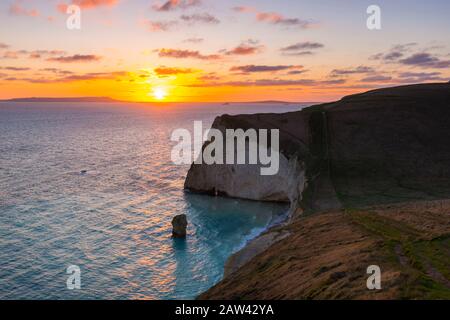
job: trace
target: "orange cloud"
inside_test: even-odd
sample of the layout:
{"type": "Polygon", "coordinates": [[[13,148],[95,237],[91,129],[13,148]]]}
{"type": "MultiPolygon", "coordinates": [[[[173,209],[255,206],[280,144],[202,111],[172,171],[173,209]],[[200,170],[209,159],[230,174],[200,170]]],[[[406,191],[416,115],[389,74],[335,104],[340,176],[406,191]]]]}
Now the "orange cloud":
{"type": "Polygon", "coordinates": [[[143,23],[147,29],[148,30],[152,32],[168,31],[178,24],[177,23],[176,21],[155,21],[145,20],[143,23]]]}
{"type": "MultiPolygon", "coordinates": [[[[230,71],[234,72],[249,73],[276,72],[281,71],[294,70],[301,71],[297,69],[301,69],[304,67],[300,65],[274,65],[276,66],[268,65],[246,65],[242,66],[235,66],[230,68],[230,71]]],[[[298,72],[295,74],[299,74],[298,72]]]]}
{"type": "Polygon", "coordinates": [[[38,10],[34,9],[29,9],[29,10],[25,8],[21,5],[20,1],[16,0],[15,2],[11,4],[9,9],[9,13],[13,15],[20,15],[34,17],[38,17],[40,14],[38,10]]]}
{"type": "Polygon", "coordinates": [[[216,54],[204,55],[202,54],[198,51],[184,50],[176,49],[169,49],[163,48],[159,50],[159,57],[164,57],[180,59],[190,58],[194,59],[205,60],[216,60],[221,58],[221,56],[216,54]]]}
{"type": "Polygon", "coordinates": [[[196,71],[195,70],[188,68],[174,68],[166,67],[162,66],[155,69],[154,70],[157,75],[160,76],[174,75],[181,74],[188,74],[193,73],[196,71]]]}
{"type": "Polygon", "coordinates": [[[247,41],[242,43],[238,46],[230,50],[226,51],[225,52],[226,55],[250,55],[259,53],[263,51],[264,50],[264,46],[262,45],[258,45],[258,41],[252,40],[251,39],[247,41]]]}
{"type": "Polygon", "coordinates": [[[72,0],[72,3],[78,5],[82,8],[94,8],[100,6],[113,6],[117,4],[118,2],[118,0],[72,0]]]}
{"type": "Polygon", "coordinates": [[[16,51],[8,51],[4,53],[2,57],[4,59],[18,59],[20,53],[16,51]]]}
{"type": "Polygon", "coordinates": [[[298,27],[304,29],[310,28],[314,24],[312,21],[295,18],[288,18],[279,13],[273,12],[261,12],[256,9],[252,7],[246,6],[239,6],[233,8],[234,11],[242,13],[251,13],[255,15],[257,21],[261,22],[265,22],[273,24],[280,25],[298,27]]]}
{"type": "MultiPolygon", "coordinates": [[[[93,9],[102,6],[107,6],[109,7],[114,6],[120,1],[118,0],[72,0],[71,4],[77,5],[81,8],[84,9],[93,9]]],[[[65,14],[67,10],[68,5],[65,3],[61,3],[57,4],[57,10],[60,12],[65,14]]]]}

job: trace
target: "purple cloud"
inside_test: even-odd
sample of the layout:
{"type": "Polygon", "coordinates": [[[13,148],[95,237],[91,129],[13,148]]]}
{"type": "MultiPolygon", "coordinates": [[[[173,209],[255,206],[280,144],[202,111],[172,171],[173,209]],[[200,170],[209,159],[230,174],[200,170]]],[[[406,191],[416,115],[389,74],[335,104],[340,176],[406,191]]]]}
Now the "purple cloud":
{"type": "Polygon", "coordinates": [[[93,62],[97,61],[101,59],[101,57],[94,55],[85,55],[75,54],[77,55],[69,56],[63,56],[51,58],[47,59],[47,61],[64,63],[68,63],[87,62],[93,62]]]}
{"type": "Polygon", "coordinates": [[[242,13],[250,13],[255,15],[257,21],[262,22],[278,25],[298,27],[302,29],[307,29],[312,27],[316,23],[310,20],[305,20],[297,18],[288,18],[279,13],[273,12],[262,12],[252,7],[244,6],[233,7],[234,11],[242,13]]]}
{"type": "Polygon", "coordinates": [[[186,9],[192,7],[197,6],[201,4],[201,0],[170,0],[160,5],[154,5],[153,8],[154,10],[162,12],[172,11],[178,9],[186,9]]]}
{"type": "Polygon", "coordinates": [[[370,82],[368,83],[375,82],[379,82],[388,81],[392,80],[392,77],[388,76],[378,75],[374,75],[376,76],[372,76],[366,77],[360,80],[362,82],[370,82]]]}
{"type": "Polygon", "coordinates": [[[355,74],[363,74],[375,72],[375,71],[372,67],[364,66],[359,66],[353,69],[336,69],[332,70],[331,75],[333,77],[339,76],[343,76],[355,74]]]}
{"type": "Polygon", "coordinates": [[[316,50],[324,47],[324,45],[320,43],[316,42],[312,42],[306,41],[308,42],[300,42],[280,49],[283,55],[296,56],[303,56],[312,55],[314,54],[313,50],[316,50]]]}
{"type": "Polygon", "coordinates": [[[190,24],[199,23],[212,24],[216,24],[220,23],[220,20],[213,16],[207,13],[206,13],[201,14],[183,15],[180,18],[181,20],[190,24]]]}
{"type": "MultiPolygon", "coordinates": [[[[300,69],[304,67],[299,65],[298,66],[290,65],[279,65],[275,66],[263,65],[246,65],[244,66],[235,66],[229,69],[233,72],[251,73],[272,72],[284,71],[285,70],[300,69]]],[[[296,70],[300,72],[302,71],[298,70],[296,70]]]]}
{"type": "Polygon", "coordinates": [[[428,68],[449,68],[450,66],[450,60],[442,60],[437,57],[425,52],[423,53],[417,53],[399,61],[401,63],[405,65],[421,67],[428,68]]]}

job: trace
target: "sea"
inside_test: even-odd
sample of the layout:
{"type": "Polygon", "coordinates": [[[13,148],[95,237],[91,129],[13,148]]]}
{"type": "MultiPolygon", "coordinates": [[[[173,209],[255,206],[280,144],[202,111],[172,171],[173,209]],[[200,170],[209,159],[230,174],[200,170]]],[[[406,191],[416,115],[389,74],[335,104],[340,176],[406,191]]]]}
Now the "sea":
{"type": "Polygon", "coordinates": [[[190,165],[175,165],[171,160],[171,150],[176,143],[170,140],[173,130],[183,128],[193,131],[193,121],[203,121],[204,129],[209,128],[216,116],[226,114],[277,113],[299,110],[305,105],[269,103],[238,104],[174,103],[154,104],[132,103],[34,103],[0,102],[0,299],[193,299],[222,279],[226,259],[287,212],[286,205],[207,196],[185,192],[182,187],[190,165]],[[171,238],[171,220],[177,214],[186,214],[188,218],[188,234],[185,240],[171,238]],[[79,267],[79,287],[71,287],[73,276],[70,266],[79,267]]]}

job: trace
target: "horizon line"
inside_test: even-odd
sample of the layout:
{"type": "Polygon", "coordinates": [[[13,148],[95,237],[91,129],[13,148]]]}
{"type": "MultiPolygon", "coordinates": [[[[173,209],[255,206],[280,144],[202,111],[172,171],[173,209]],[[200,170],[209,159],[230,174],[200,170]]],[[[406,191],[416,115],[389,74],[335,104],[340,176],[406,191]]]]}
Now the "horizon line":
{"type": "Polygon", "coordinates": [[[253,100],[243,101],[144,101],[122,100],[109,97],[105,96],[81,96],[79,97],[21,97],[5,99],[0,99],[0,102],[13,102],[18,103],[41,102],[45,102],[54,103],[58,102],[75,103],[79,102],[92,103],[149,103],[158,104],[181,103],[211,103],[220,104],[257,103],[264,104],[262,103],[270,104],[268,103],[281,104],[304,104],[317,103],[328,102],[326,101],[297,101],[275,100],[265,100],[257,101],[253,100]]]}

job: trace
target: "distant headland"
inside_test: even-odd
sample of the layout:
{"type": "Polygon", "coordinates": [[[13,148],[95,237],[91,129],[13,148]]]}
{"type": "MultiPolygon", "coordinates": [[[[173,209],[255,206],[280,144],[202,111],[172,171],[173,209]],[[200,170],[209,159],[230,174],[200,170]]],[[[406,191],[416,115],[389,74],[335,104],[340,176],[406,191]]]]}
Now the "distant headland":
{"type": "Polygon", "coordinates": [[[17,98],[4,100],[0,100],[0,102],[47,102],[45,103],[52,102],[68,102],[68,103],[72,102],[99,103],[99,102],[104,103],[109,103],[126,102],[124,101],[116,100],[109,97],[63,97],[59,98],[57,97],[53,98],[47,97],[31,97],[27,98],[17,98]]]}
{"type": "MultiPolygon", "coordinates": [[[[136,101],[118,100],[113,98],[107,97],[26,97],[24,98],[16,98],[0,100],[0,102],[7,102],[30,103],[62,103],[60,102],[69,103],[156,103],[149,101],[136,101]]],[[[304,104],[315,104],[312,102],[293,102],[287,101],[269,100],[267,101],[241,101],[219,102],[210,102],[224,105],[241,104],[277,104],[281,105],[304,104]]],[[[157,103],[184,103],[182,102],[173,102],[166,101],[162,102],[157,103]]],[[[187,103],[196,103],[194,102],[184,102],[187,103]]]]}

